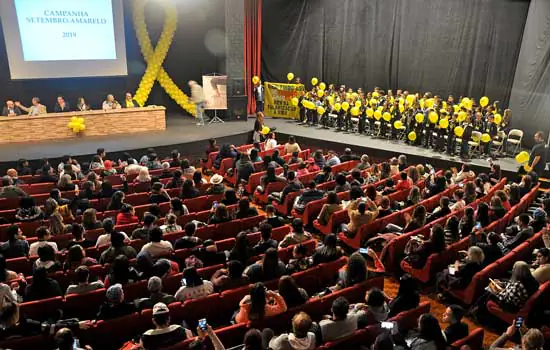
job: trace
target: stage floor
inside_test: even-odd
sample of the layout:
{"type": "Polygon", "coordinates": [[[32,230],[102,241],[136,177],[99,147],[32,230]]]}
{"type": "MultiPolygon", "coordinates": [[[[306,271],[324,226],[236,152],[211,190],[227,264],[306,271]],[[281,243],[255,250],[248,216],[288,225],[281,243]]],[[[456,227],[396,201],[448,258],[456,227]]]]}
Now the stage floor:
{"type": "MultiPolygon", "coordinates": [[[[425,148],[408,145],[402,142],[374,138],[370,136],[361,135],[354,133],[338,132],[331,129],[326,129],[319,127],[305,126],[297,124],[294,120],[278,119],[265,119],[268,126],[277,128],[276,132],[289,135],[293,135],[297,137],[298,141],[302,138],[306,138],[323,140],[329,143],[333,142],[347,144],[350,148],[359,147],[367,147],[371,149],[369,156],[377,158],[387,158],[387,152],[393,152],[396,156],[400,154],[405,154],[409,156],[415,156],[419,158],[432,158],[438,160],[457,162],[463,162],[460,158],[447,155],[446,153],[439,153],[425,148]],[[377,156],[378,151],[381,156],[377,156]]],[[[500,165],[502,170],[506,172],[517,172],[518,166],[513,158],[500,158],[493,161],[500,165]]],[[[468,163],[478,167],[488,167],[489,165],[486,159],[475,158],[468,161],[468,163]]],[[[278,140],[281,143],[285,140],[278,140]]]]}
{"type": "MultiPolygon", "coordinates": [[[[107,136],[82,137],[73,139],[55,140],[27,143],[14,143],[2,145],[0,149],[0,162],[11,161],[22,158],[29,159],[56,158],[65,154],[76,155],[82,155],[95,154],[97,147],[103,147],[109,152],[114,152],[172,145],[206,140],[210,138],[217,138],[245,133],[253,129],[254,120],[234,122],[227,122],[223,124],[213,124],[202,127],[196,126],[194,119],[187,116],[171,114],[166,117],[167,126],[166,130],[107,136]]],[[[107,125],[104,127],[117,127],[111,125],[107,125]]]]}
{"type": "MultiPolygon", "coordinates": [[[[167,130],[111,136],[84,137],[67,140],[7,144],[0,147],[0,162],[12,162],[20,158],[30,159],[57,158],[65,154],[77,156],[95,154],[97,147],[104,147],[108,153],[118,153],[124,151],[145,149],[149,147],[158,147],[169,153],[166,148],[172,145],[179,145],[181,154],[191,153],[196,154],[206,147],[206,143],[201,143],[210,138],[227,138],[219,142],[245,142],[248,138],[247,133],[252,132],[254,120],[227,122],[223,124],[214,124],[198,127],[191,117],[174,114],[169,114],[167,118],[167,130]]],[[[280,144],[286,141],[286,135],[295,135],[300,143],[313,147],[328,148],[334,148],[339,151],[343,147],[356,148],[357,153],[366,152],[372,157],[380,159],[405,154],[413,158],[426,160],[433,159],[439,163],[447,161],[454,163],[461,162],[460,158],[450,156],[419,147],[411,146],[401,142],[378,139],[367,136],[314,127],[300,126],[293,120],[266,118],[266,124],[271,127],[277,127],[277,133],[283,134],[279,139],[280,144]]],[[[504,172],[516,172],[518,166],[513,158],[495,159],[504,172]]],[[[488,167],[487,159],[472,159],[469,163],[478,167],[488,167]]]]}

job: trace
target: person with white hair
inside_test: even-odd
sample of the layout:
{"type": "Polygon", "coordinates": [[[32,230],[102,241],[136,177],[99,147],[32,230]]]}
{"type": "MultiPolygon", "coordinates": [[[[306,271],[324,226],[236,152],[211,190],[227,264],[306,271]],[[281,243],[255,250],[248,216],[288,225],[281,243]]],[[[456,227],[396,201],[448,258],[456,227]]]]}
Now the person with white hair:
{"type": "Polygon", "coordinates": [[[121,107],[121,105],[117,102],[112,94],[108,94],[105,101],[102,104],[102,109],[106,111],[109,110],[120,109],[121,107]]]}
{"type": "Polygon", "coordinates": [[[191,98],[192,102],[196,104],[196,112],[197,126],[204,126],[204,119],[203,115],[204,105],[204,96],[203,89],[195,80],[189,80],[188,84],[191,90],[191,98]]]}
{"type": "Polygon", "coordinates": [[[148,281],[147,288],[150,297],[138,299],[135,302],[139,310],[150,309],[156,304],[160,302],[168,305],[168,304],[176,302],[176,298],[170,294],[162,292],[163,285],[160,277],[156,276],[151,276],[148,281]]]}

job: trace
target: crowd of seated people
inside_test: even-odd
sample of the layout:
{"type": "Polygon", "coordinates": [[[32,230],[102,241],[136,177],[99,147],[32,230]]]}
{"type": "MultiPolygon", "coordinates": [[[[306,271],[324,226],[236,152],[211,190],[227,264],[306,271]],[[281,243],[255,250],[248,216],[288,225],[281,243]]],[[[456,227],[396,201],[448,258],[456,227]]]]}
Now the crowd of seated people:
{"type": "MultiPolygon", "coordinates": [[[[176,151],[171,152],[169,161],[163,161],[152,148],[139,161],[128,155],[116,162],[109,161],[101,148],[87,166],[68,156],[55,170],[45,159],[40,169],[56,187],[42,206],[24,192],[24,180],[12,171],[4,179],[0,198],[21,197],[14,222],[6,228],[7,241],[0,245],[1,290],[3,294],[0,341],[14,337],[45,333],[37,320],[19,318],[19,308],[27,302],[104,290],[104,302],[98,305],[94,319],[61,319],[47,327],[57,332],[56,341],[61,344],[95,325],[94,320],[111,320],[152,309],[152,328],[141,335],[140,342],[145,349],[154,349],[175,344],[191,338],[212,343],[217,350],[225,348],[210,324],[195,330],[171,322],[169,305],[175,302],[188,303],[217,293],[250,286],[247,294],[234,308],[233,323],[260,322],[293,309],[292,328],[281,334],[250,328],[243,341],[247,349],[307,349],[349,336],[359,329],[390,320],[399,314],[420,307],[419,286],[408,273],[400,277],[398,294],[392,298],[377,288],[367,290],[362,301],[336,297],[325,318],[312,317],[299,309],[307,302],[360,285],[384,273],[384,264],[374,249],[353,253],[339,242],[337,232],[318,237],[300,217],[313,202],[324,201],[314,216],[324,226],[340,211],[345,210],[350,221],[335,228],[350,238],[377,220],[411,208],[403,226],[389,225],[379,232],[387,241],[431,225],[429,236],[416,235],[405,248],[406,260],[416,269],[423,269],[430,257],[463,239],[469,239],[470,245],[451,266],[439,272],[435,281],[442,301],[446,299],[448,290],[465,288],[482,269],[518,247],[546,227],[548,200],[535,207],[529,214],[522,213],[501,234],[479,230],[500,219],[534,187],[529,174],[519,183],[493,193],[491,188],[500,182],[499,169],[478,176],[465,165],[460,171],[437,172],[428,166],[409,166],[404,155],[376,165],[366,154],[358,158],[349,148],[342,153],[317,151],[310,159],[299,159],[301,148],[293,137],[279,150],[274,134],[247,152],[225,144],[218,147],[212,139],[205,156],[218,152],[212,167],[218,169],[225,158],[233,158],[239,182],[246,182],[256,171],[254,163],[262,149],[273,149],[272,155],[262,158],[264,174],[256,190],[269,196],[264,219],[256,225],[259,237],[252,242],[254,231],[243,231],[233,236],[232,249],[219,252],[217,239],[202,239],[200,234],[204,228],[260,216],[248,197],[255,194],[227,188],[222,175],[212,174],[208,180],[176,151]],[[334,263],[345,255],[349,256],[331,283],[316,291],[306,291],[294,276],[324,264],[334,263]],[[207,194],[222,196],[213,202],[204,221],[180,222],[181,218],[193,214],[185,201],[201,196],[208,181],[207,194]],[[128,203],[129,187],[144,185],[150,207],[143,215],[137,215],[135,205],[128,203]],[[32,279],[7,268],[12,258],[32,259],[32,279]],[[275,209],[293,192],[299,192],[292,204],[294,218],[290,220],[275,209]],[[30,244],[19,226],[32,221],[41,222],[30,244]],[[126,288],[143,282],[146,293],[133,300],[126,298],[126,288]],[[115,213],[107,217],[90,203],[99,198],[109,199],[106,209],[115,213]],[[163,289],[165,280],[175,276],[182,276],[177,288],[163,289]],[[332,168],[349,161],[356,163],[347,171],[333,173],[332,168]],[[439,196],[438,205],[428,211],[421,201],[439,196]],[[284,183],[281,192],[264,193],[272,182],[284,183]],[[67,286],[55,278],[60,273],[73,275],[67,286]],[[299,178],[310,173],[315,175],[305,188],[299,178]],[[109,181],[117,172],[121,174],[116,190],[109,181]],[[57,236],[71,235],[71,241],[58,245],[57,236]],[[200,271],[207,267],[217,267],[207,277],[200,271]],[[300,164],[296,171],[287,169],[291,161],[300,164]],[[290,226],[285,235],[275,234],[285,226],[290,226]],[[96,258],[87,256],[93,249],[100,250],[96,258]],[[489,204],[476,201],[490,194],[489,204]],[[450,196],[440,194],[460,185],[450,196]],[[75,191],[74,198],[64,198],[67,191],[75,191]],[[179,251],[190,252],[181,259],[176,258],[179,251]],[[392,196],[402,193],[404,200],[394,200],[392,196]],[[100,265],[105,273],[91,272],[100,265]],[[289,251],[284,262],[280,252],[289,251]],[[306,246],[315,240],[313,251],[306,246]],[[323,184],[334,181],[329,190],[323,184]]],[[[540,246],[532,263],[519,262],[514,265],[511,278],[493,281],[474,307],[479,318],[487,317],[486,301],[491,300],[506,310],[517,312],[550,276],[549,250],[540,246]]],[[[395,335],[381,334],[375,342],[375,348],[441,349],[469,335],[468,325],[461,321],[467,310],[451,303],[440,321],[430,314],[419,316],[417,329],[400,330],[395,335]]],[[[522,336],[522,341],[540,345],[539,330],[533,329],[522,336]]],[[[21,174],[33,173],[26,162],[20,162],[21,174]]],[[[502,337],[509,339],[516,335],[508,331],[502,337]]]]}

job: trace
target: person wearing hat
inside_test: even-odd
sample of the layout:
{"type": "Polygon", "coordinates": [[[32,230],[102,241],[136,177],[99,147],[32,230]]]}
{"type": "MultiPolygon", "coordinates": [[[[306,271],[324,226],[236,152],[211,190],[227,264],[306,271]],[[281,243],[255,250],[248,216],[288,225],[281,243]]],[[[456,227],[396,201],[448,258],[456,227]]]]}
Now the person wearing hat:
{"type": "Polygon", "coordinates": [[[316,164],[314,158],[310,157],[307,161],[307,166],[306,168],[309,173],[312,173],[320,171],[320,167],[316,164]]]}
{"type": "Polygon", "coordinates": [[[170,311],[166,304],[160,302],[153,305],[152,321],[156,328],[145,331],[141,338],[141,346],[146,349],[157,349],[171,346],[194,336],[190,330],[179,325],[170,325],[170,311]]]}
{"type": "Polygon", "coordinates": [[[133,313],[137,311],[137,309],[134,303],[126,302],[124,299],[124,292],[121,284],[117,283],[109,287],[106,292],[106,297],[107,301],[102,304],[97,315],[97,320],[108,320],[117,318],[125,316],[133,313]]]}
{"type": "Polygon", "coordinates": [[[346,148],[344,151],[344,154],[340,156],[340,161],[342,162],[346,162],[354,160],[358,160],[360,159],[357,155],[353,154],[351,149],[350,148],[346,148]]]}
{"type": "Polygon", "coordinates": [[[223,183],[223,176],[219,175],[220,174],[216,174],[211,177],[210,181],[211,185],[209,189],[207,190],[207,194],[223,194],[225,191],[225,187],[223,183]]]}
{"type": "Polygon", "coordinates": [[[547,221],[547,215],[546,211],[542,208],[537,208],[533,213],[533,220],[531,220],[529,225],[533,228],[533,232],[536,233],[543,229],[546,225],[547,221]]]}

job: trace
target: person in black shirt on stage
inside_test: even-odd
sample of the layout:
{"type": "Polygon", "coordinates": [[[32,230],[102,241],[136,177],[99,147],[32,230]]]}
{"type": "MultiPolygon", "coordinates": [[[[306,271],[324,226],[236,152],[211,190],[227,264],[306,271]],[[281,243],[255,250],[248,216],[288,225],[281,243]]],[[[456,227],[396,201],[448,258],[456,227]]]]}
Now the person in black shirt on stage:
{"type": "Polygon", "coordinates": [[[57,101],[54,107],[54,112],[56,113],[63,112],[67,112],[71,111],[71,110],[68,103],[65,100],[63,96],[58,96],[57,99],[57,101]]]}
{"type": "Polygon", "coordinates": [[[264,110],[264,88],[260,81],[258,81],[257,85],[256,83],[253,89],[255,101],[256,103],[256,113],[265,111],[264,110]]]}
{"type": "MultiPolygon", "coordinates": [[[[546,153],[545,136],[542,131],[537,131],[534,136],[534,139],[536,143],[530,152],[530,157],[528,162],[529,172],[533,171],[540,176],[544,170],[546,165],[546,153]]],[[[522,167],[520,170],[524,168],[522,167]]]]}

